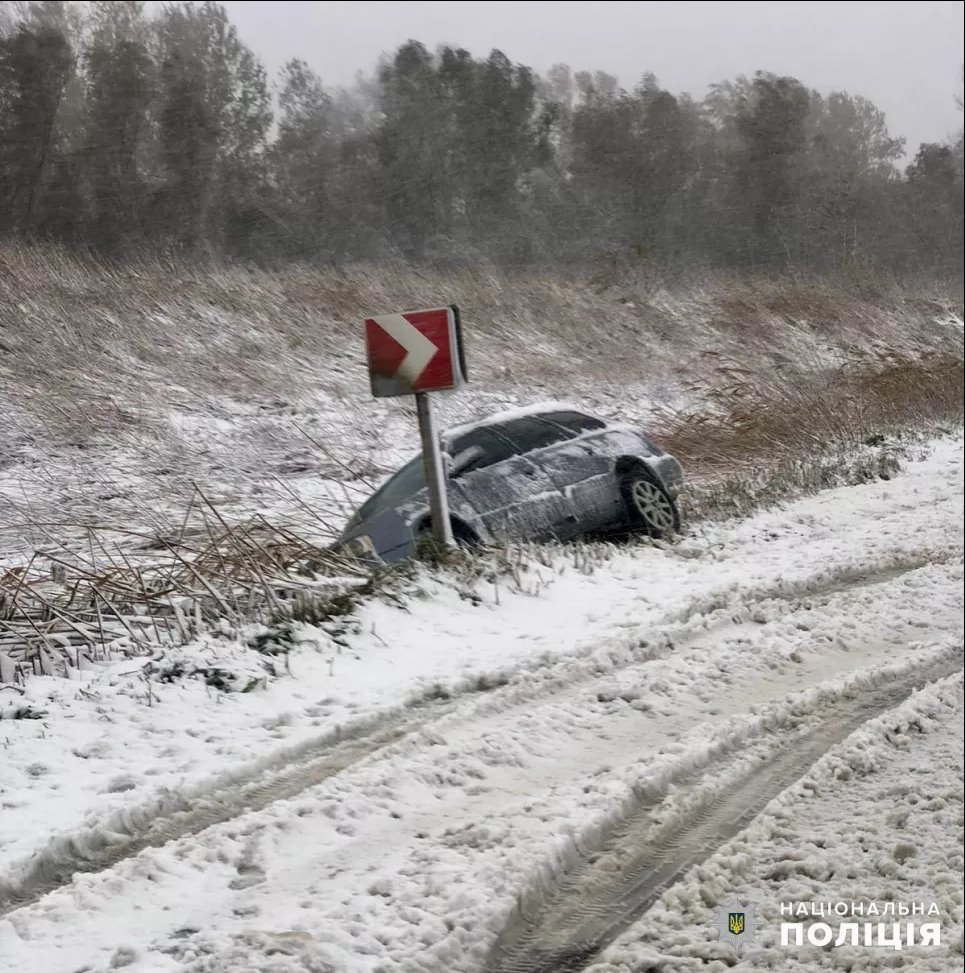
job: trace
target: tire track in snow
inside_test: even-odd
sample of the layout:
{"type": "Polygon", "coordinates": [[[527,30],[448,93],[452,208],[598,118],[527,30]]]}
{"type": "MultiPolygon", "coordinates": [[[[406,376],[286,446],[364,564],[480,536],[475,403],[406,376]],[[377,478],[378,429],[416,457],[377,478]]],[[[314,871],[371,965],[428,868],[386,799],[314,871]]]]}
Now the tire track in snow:
{"type": "Polygon", "coordinates": [[[691,806],[660,823],[656,814],[666,797],[642,798],[616,823],[604,831],[592,847],[581,847],[577,863],[554,885],[544,886],[527,895],[492,949],[484,973],[578,973],[647,911],[671,885],[745,828],[771,800],[809,771],[819,758],[869,720],[888,712],[922,687],[962,671],[961,648],[913,672],[895,676],[851,699],[849,694],[819,706],[804,733],[786,725],[766,733],[764,741],[769,753],[735,778],[714,784],[698,772],[676,780],[675,802],[691,806]]]}
{"type": "MultiPolygon", "coordinates": [[[[551,662],[519,667],[512,679],[504,672],[472,682],[447,698],[423,697],[400,709],[380,713],[300,746],[202,784],[185,793],[169,793],[146,805],[116,812],[100,825],[57,836],[12,874],[0,877],[0,917],[37,901],[50,892],[69,884],[74,874],[104,871],[150,847],[158,847],[297,795],[369,757],[375,757],[411,735],[419,733],[472,698],[488,697],[466,715],[477,719],[488,707],[499,712],[527,705],[538,697],[542,702],[583,682],[601,677],[599,662],[587,666],[582,658],[568,655],[551,662]],[[536,685],[531,681],[534,667],[545,677],[536,685]]],[[[882,583],[936,561],[933,551],[922,555],[904,553],[872,566],[848,566],[788,583],[704,593],[653,629],[640,627],[650,638],[641,644],[639,635],[626,639],[632,652],[613,669],[658,659],[683,647],[691,640],[735,622],[735,612],[770,601],[785,615],[800,609],[800,600],[882,583]]]]}
{"type": "Polygon", "coordinates": [[[116,819],[103,827],[58,837],[29,860],[18,879],[0,879],[0,917],[38,900],[50,892],[70,883],[73,874],[103,871],[149,847],[159,847],[171,841],[200,832],[212,826],[294,796],[387,747],[452,709],[452,700],[429,700],[411,705],[402,715],[390,714],[335,732],[286,763],[200,791],[192,796],[173,794],[150,806],[119,814],[116,819]]]}

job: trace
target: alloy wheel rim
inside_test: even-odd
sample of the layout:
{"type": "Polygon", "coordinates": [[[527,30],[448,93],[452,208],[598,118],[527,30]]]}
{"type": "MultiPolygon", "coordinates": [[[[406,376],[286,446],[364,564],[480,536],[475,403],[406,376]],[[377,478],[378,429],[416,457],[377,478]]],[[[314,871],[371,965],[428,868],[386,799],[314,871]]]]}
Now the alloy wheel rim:
{"type": "Polygon", "coordinates": [[[673,512],[671,502],[657,486],[648,481],[640,480],[634,482],[631,489],[632,499],[636,510],[648,525],[660,531],[670,530],[673,526],[673,512]]]}

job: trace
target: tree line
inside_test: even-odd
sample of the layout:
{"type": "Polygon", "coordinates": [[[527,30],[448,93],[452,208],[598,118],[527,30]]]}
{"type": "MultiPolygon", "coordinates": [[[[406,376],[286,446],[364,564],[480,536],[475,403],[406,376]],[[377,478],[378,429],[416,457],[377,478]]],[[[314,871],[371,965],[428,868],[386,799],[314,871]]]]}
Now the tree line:
{"type": "Polygon", "coordinates": [[[629,91],[604,72],[577,72],[558,64],[542,76],[495,50],[483,59],[455,46],[433,50],[409,40],[350,88],[330,89],[304,61],[288,61],[274,85],[217,2],[162,5],[117,1],[86,3],[0,3],[0,240],[51,241],[113,257],[142,253],[232,258],[267,265],[402,260],[445,266],[580,267],[597,260],[659,266],[821,270],[853,263],[899,272],[961,275],[963,258],[963,144],[961,134],[947,142],[922,144],[906,166],[903,140],[890,135],[883,113],[865,97],[837,91],[824,96],[793,78],[762,72],[714,85],[702,100],[666,91],[650,73],[629,91]]]}

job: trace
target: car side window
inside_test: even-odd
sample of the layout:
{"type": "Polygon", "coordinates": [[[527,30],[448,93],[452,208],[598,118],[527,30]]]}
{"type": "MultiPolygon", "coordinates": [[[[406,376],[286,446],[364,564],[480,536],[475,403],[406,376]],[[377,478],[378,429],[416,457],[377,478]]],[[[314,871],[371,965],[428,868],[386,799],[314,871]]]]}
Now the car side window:
{"type": "Polygon", "coordinates": [[[513,445],[518,453],[524,455],[562,441],[572,438],[572,433],[561,427],[531,416],[508,421],[501,428],[501,434],[507,438],[513,445]]]}
{"type": "Polygon", "coordinates": [[[579,435],[585,432],[605,428],[605,422],[595,417],[571,411],[550,413],[546,415],[546,419],[565,428],[574,435],[579,435]]]}
{"type": "Polygon", "coordinates": [[[490,466],[508,459],[514,455],[514,451],[510,443],[486,427],[478,427],[458,437],[448,444],[447,451],[451,459],[454,472],[452,477],[457,478],[467,473],[490,466]]]}

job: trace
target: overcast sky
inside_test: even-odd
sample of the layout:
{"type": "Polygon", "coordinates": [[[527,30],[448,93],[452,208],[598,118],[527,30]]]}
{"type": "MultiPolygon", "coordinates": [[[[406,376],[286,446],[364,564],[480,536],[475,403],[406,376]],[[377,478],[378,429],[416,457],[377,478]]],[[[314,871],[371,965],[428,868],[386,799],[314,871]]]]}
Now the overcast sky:
{"type": "Polygon", "coordinates": [[[296,56],[308,62],[329,86],[349,84],[359,68],[370,71],[381,53],[390,51],[411,37],[432,48],[441,43],[457,44],[482,57],[496,46],[512,59],[542,72],[555,63],[616,74],[625,87],[632,87],[644,72],[653,71],[664,87],[702,97],[710,83],[761,69],[794,76],[820,91],[843,90],[868,97],[885,111],[893,134],[905,135],[912,155],[919,142],[941,140],[960,127],[963,119],[953,100],[962,87],[964,2],[677,2],[278,2],[229,0],[225,4],[244,41],[263,59],[273,77],[283,61],[296,56]]]}

